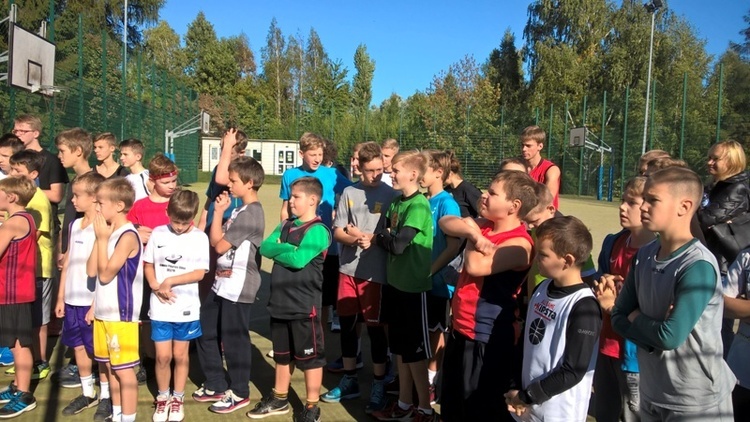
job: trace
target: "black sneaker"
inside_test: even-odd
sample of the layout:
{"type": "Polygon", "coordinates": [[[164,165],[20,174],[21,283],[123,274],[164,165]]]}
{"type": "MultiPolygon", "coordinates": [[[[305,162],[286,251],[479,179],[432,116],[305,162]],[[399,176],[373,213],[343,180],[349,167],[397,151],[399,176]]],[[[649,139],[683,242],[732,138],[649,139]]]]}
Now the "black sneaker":
{"type": "Polygon", "coordinates": [[[300,422],[321,422],[321,411],[317,405],[313,405],[311,406],[305,406],[304,410],[295,418],[295,421],[300,422]]]}
{"type": "Polygon", "coordinates": [[[105,422],[109,418],[111,418],[112,414],[112,403],[110,398],[104,398],[99,401],[98,405],[94,414],[94,422],[105,422]]]}
{"type": "Polygon", "coordinates": [[[98,397],[88,397],[81,394],[70,402],[63,410],[62,413],[65,416],[71,416],[79,413],[89,408],[96,406],[99,402],[98,397]]]}
{"type": "Polygon", "coordinates": [[[37,403],[33,395],[27,392],[22,392],[19,390],[10,402],[7,403],[4,407],[0,408],[0,419],[6,419],[13,418],[36,408],[37,407],[37,403]]]}
{"type": "Polygon", "coordinates": [[[245,415],[252,419],[260,419],[271,416],[285,414],[290,411],[290,406],[288,400],[276,399],[272,394],[262,399],[252,410],[250,410],[245,415]]]}

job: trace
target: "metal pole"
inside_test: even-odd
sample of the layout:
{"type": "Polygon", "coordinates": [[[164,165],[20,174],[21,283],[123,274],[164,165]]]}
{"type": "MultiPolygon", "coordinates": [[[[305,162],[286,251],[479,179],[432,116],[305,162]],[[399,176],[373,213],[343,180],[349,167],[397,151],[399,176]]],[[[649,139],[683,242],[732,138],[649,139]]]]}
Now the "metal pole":
{"type": "Polygon", "coordinates": [[[399,140],[398,138],[399,143],[403,143],[403,118],[404,110],[403,105],[400,104],[400,108],[399,127],[399,140]]]}
{"type": "Polygon", "coordinates": [[[652,93],[651,116],[651,124],[649,130],[649,150],[653,149],[654,132],[655,120],[656,96],[656,80],[654,80],[652,88],[652,93]]]}
{"type": "Polygon", "coordinates": [[[598,174],[599,174],[599,179],[597,189],[597,199],[600,200],[603,198],[603,186],[604,170],[603,166],[604,158],[604,153],[603,149],[605,135],[607,95],[606,89],[603,94],[602,119],[600,138],[600,162],[598,174]]]}
{"type": "Polygon", "coordinates": [[[648,68],[646,100],[646,106],[644,116],[644,123],[643,136],[642,149],[641,153],[644,154],[646,151],[646,145],[648,125],[649,113],[649,103],[651,79],[652,67],[653,45],[654,32],[655,22],[655,15],[656,11],[651,13],[651,25],[650,44],[649,57],[648,68]]]}
{"type": "Polygon", "coordinates": [[[721,118],[722,108],[723,86],[723,62],[719,66],[719,86],[718,97],[717,116],[716,139],[717,144],[720,140],[721,118]]]}
{"type": "MultiPolygon", "coordinates": [[[[568,100],[565,101],[564,118],[564,135],[566,138],[569,134],[568,129],[568,119],[567,121],[569,110],[569,104],[568,100]]],[[[562,155],[561,153],[562,158],[560,163],[561,177],[564,173],[565,167],[565,159],[566,143],[562,142],[562,149],[561,147],[562,155]]],[[[561,183],[560,192],[561,194],[563,187],[561,183]]]]}
{"type": "Polygon", "coordinates": [[[548,157],[551,161],[554,157],[553,153],[552,146],[553,120],[554,105],[552,103],[550,106],[550,111],[548,135],[548,148],[549,146],[548,153],[548,157]]]}
{"type": "Polygon", "coordinates": [[[103,128],[108,128],[107,101],[107,36],[106,31],[103,29],[101,32],[102,44],[102,55],[101,59],[102,69],[102,92],[103,96],[102,109],[102,120],[103,128]]]}
{"type": "Polygon", "coordinates": [[[78,88],[79,93],[78,114],[78,123],[79,127],[84,127],[84,100],[83,77],[83,31],[82,14],[78,14],[78,35],[77,33],[78,41],[78,88]]]}
{"type": "Polygon", "coordinates": [[[139,52],[137,60],[137,115],[138,135],[138,139],[142,139],[143,128],[142,115],[143,100],[142,71],[142,54],[139,52]]]}
{"type": "Polygon", "coordinates": [[[620,178],[624,187],[625,175],[625,170],[627,151],[626,153],[627,138],[628,124],[629,94],[629,87],[626,87],[626,92],[624,113],[623,134],[623,138],[621,154],[622,155],[621,162],[621,173],[620,178]]]}
{"type": "MultiPolygon", "coordinates": [[[[55,43],[55,0],[49,0],[48,27],[48,38],[50,42],[55,43]]],[[[56,122],[55,109],[56,107],[54,99],[50,103],[50,121],[49,136],[53,138],[56,132],[56,122]]]]}
{"type": "Polygon", "coordinates": [[[127,80],[127,50],[128,16],[128,0],[124,0],[124,5],[123,44],[122,81],[122,92],[121,111],[120,140],[124,139],[124,133],[126,118],[127,80]]]}
{"type": "MultiPolygon", "coordinates": [[[[582,196],[582,186],[583,172],[584,148],[580,148],[579,157],[579,164],[578,187],[578,196],[582,196]]],[[[587,100],[587,96],[584,96],[583,111],[583,118],[582,120],[584,128],[586,125],[587,100]]]]}
{"type": "MultiPolygon", "coordinates": [[[[16,95],[15,88],[11,85],[8,86],[9,92],[9,121],[13,123],[15,119],[16,105],[16,95]]],[[[9,5],[10,13],[12,14],[14,4],[14,0],[9,0],[9,5]]]]}
{"type": "Polygon", "coordinates": [[[687,92],[687,72],[685,72],[683,82],[683,96],[681,116],[681,126],[680,139],[679,158],[683,160],[683,156],[685,137],[686,110],[687,92]]]}
{"type": "Polygon", "coordinates": [[[505,145],[504,132],[505,107],[505,105],[504,104],[501,108],[500,132],[501,150],[501,159],[504,159],[504,149],[505,145]]]}

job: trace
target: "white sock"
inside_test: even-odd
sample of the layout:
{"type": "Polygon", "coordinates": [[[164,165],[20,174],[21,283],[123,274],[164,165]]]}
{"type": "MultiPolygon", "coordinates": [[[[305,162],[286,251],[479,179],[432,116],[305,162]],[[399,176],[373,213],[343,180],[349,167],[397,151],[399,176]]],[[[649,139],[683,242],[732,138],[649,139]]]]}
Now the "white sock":
{"type": "Polygon", "coordinates": [[[113,405],[112,408],[112,413],[113,419],[112,417],[113,422],[121,422],[122,412],[122,407],[113,405]]]}
{"type": "Polygon", "coordinates": [[[437,371],[429,370],[428,368],[428,376],[429,382],[430,384],[434,384],[434,381],[437,375],[437,371]]]}
{"type": "Polygon", "coordinates": [[[136,420],[136,414],[131,414],[133,415],[122,415],[121,420],[121,422],[135,422],[136,420]]]}
{"type": "Polygon", "coordinates": [[[110,394],[109,383],[107,382],[100,381],[100,399],[108,399],[110,398],[110,394]]]}
{"type": "Polygon", "coordinates": [[[405,403],[400,400],[398,402],[399,409],[400,408],[403,410],[407,410],[413,406],[410,404],[405,403]]]}
{"type": "Polygon", "coordinates": [[[83,393],[83,395],[90,398],[95,397],[94,384],[93,375],[88,375],[90,376],[80,377],[83,393]]]}

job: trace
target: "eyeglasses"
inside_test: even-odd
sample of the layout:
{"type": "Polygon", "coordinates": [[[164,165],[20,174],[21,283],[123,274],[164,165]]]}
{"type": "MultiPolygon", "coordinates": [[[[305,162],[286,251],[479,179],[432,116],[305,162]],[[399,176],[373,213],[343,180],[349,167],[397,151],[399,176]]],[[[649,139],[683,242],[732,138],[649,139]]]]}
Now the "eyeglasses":
{"type": "Polygon", "coordinates": [[[10,132],[13,133],[15,135],[24,134],[35,131],[33,130],[32,130],[14,129],[10,132]]]}

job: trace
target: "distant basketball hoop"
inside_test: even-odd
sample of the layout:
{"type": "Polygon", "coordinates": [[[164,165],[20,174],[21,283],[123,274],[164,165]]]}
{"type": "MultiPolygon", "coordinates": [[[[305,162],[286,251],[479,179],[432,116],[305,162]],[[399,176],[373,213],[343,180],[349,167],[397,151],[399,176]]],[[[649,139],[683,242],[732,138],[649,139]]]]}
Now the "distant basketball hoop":
{"type": "Polygon", "coordinates": [[[0,53],[0,62],[8,61],[7,72],[0,74],[0,81],[7,80],[10,86],[25,90],[34,93],[38,93],[46,97],[53,97],[64,90],[54,85],[55,62],[56,45],[45,38],[46,34],[46,22],[42,24],[38,35],[23,28],[16,23],[17,13],[17,6],[13,3],[8,14],[0,23],[8,22],[8,50],[0,53]]]}
{"type": "Polygon", "coordinates": [[[30,92],[34,93],[38,93],[42,95],[49,111],[52,111],[53,108],[58,111],[64,111],[70,91],[67,87],[63,86],[47,85],[43,86],[35,85],[31,87],[30,92]]]}

